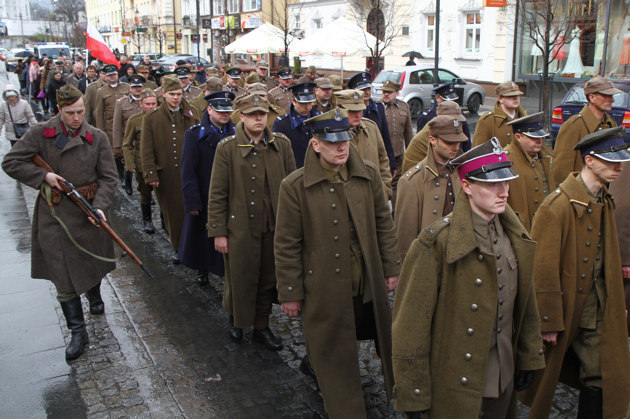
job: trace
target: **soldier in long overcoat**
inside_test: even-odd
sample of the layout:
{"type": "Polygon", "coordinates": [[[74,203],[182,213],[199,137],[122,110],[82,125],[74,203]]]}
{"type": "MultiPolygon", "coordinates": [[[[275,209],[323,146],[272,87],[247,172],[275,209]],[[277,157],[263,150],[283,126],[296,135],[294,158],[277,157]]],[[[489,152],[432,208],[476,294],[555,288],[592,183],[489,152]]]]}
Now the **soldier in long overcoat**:
{"type": "Polygon", "coordinates": [[[580,389],[578,418],[621,418],[625,416],[630,402],[630,358],[620,257],[612,197],[604,184],[613,181],[621,169],[621,161],[630,161],[630,156],[623,141],[624,127],[619,127],[595,132],[584,137],[576,146],[586,162],[581,172],[569,175],[552,194],[545,199],[534,219],[531,235],[538,243],[534,277],[537,298],[542,324],[541,329],[547,345],[545,356],[547,367],[538,373],[534,384],[521,399],[531,407],[530,418],[548,417],[558,381],[580,389]]]}
{"type": "MultiPolygon", "coordinates": [[[[59,176],[73,184],[93,206],[106,214],[112,202],[117,183],[116,172],[113,155],[106,135],[83,120],[84,107],[81,92],[73,86],[67,84],[56,93],[60,113],[48,121],[32,126],[4,158],[2,166],[7,174],[29,186],[38,189],[46,184],[53,188],[59,176]],[[48,174],[46,170],[35,165],[31,160],[37,154],[52,167],[54,174],[48,174]]],[[[40,194],[36,200],[33,216],[31,242],[31,277],[49,280],[55,285],[60,303],[73,337],[66,351],[66,359],[74,359],[82,353],[87,340],[80,295],[87,291],[91,314],[102,314],[104,310],[99,288],[101,279],[116,267],[114,261],[102,261],[87,255],[74,244],[53,214],[62,220],[77,243],[94,254],[108,258],[114,258],[113,242],[108,234],[92,225],[84,213],[77,205],[58,191],[51,196],[53,205],[49,207],[47,200],[40,194]]]]}
{"type": "Polygon", "coordinates": [[[280,69],[277,73],[278,85],[269,91],[269,96],[273,97],[276,105],[281,108],[288,114],[291,104],[292,94],[289,88],[292,83],[291,69],[287,67],[280,69]]]}
{"type": "MultiPolygon", "coordinates": [[[[377,168],[373,164],[363,161],[354,146],[349,145],[349,150],[338,154],[345,154],[345,163],[339,163],[339,176],[331,169],[323,169],[336,160],[316,152],[312,146],[308,148],[304,167],[291,174],[282,182],[278,210],[275,250],[279,300],[283,302],[282,309],[290,316],[297,317],[299,309],[291,310],[291,304],[301,306],[308,356],[315,372],[318,385],[322,392],[327,413],[332,418],[355,418],[366,417],[356,343],[356,339],[374,339],[381,362],[387,394],[390,398],[393,383],[391,369],[391,315],[387,295],[388,287],[394,289],[401,262],[396,256],[396,242],[391,218],[377,168]],[[376,329],[376,335],[362,336],[357,329],[364,322],[376,329]],[[364,312],[366,304],[373,312],[373,319],[366,321],[357,312],[364,312]],[[356,260],[353,255],[360,254],[361,260],[356,260]],[[357,245],[353,248],[352,240],[357,240],[357,245]],[[357,246],[360,251],[353,254],[357,246]]],[[[335,132],[328,134],[322,131],[316,134],[318,141],[329,141],[333,148],[339,142],[348,142],[348,119],[340,116],[337,122],[334,112],[343,112],[338,109],[309,120],[315,130],[333,128],[335,132]]]]}
{"type": "MultiPolygon", "coordinates": [[[[623,163],[624,169],[618,179],[610,185],[610,190],[615,200],[615,215],[617,227],[624,285],[626,309],[630,311],[630,194],[627,193],[627,187],[630,183],[630,163],[623,163]]],[[[630,315],[627,320],[628,322],[628,329],[630,332],[630,315]]]]}
{"type": "Polygon", "coordinates": [[[536,245],[516,215],[505,202],[508,180],[516,175],[509,166],[509,162],[495,138],[489,151],[474,148],[457,158],[462,189],[457,197],[452,214],[436,221],[421,233],[411,246],[404,262],[394,304],[392,333],[396,410],[404,412],[427,412],[427,417],[441,419],[516,418],[516,391],[531,384],[532,371],[544,368],[543,348],[532,276],[536,245]],[[485,186],[489,182],[499,182],[492,186],[485,186]]]}
{"type": "Polygon", "coordinates": [[[296,168],[289,138],[279,133],[272,133],[266,126],[267,100],[257,95],[247,95],[236,100],[242,114],[242,121],[237,124],[234,135],[223,139],[217,147],[211,176],[208,209],[208,235],[215,239],[215,248],[224,254],[225,270],[225,287],[223,307],[234,318],[230,334],[235,341],[241,341],[243,328],[254,325],[254,337],[273,350],[283,347],[270,332],[268,325],[276,284],[273,256],[273,242],[280,184],[281,180],[296,168]],[[247,123],[252,127],[246,135],[244,118],[251,118],[247,123]],[[262,136],[257,145],[250,138],[255,134],[262,136]]]}
{"type": "Polygon", "coordinates": [[[512,141],[513,135],[512,127],[507,125],[510,121],[527,115],[527,111],[520,105],[520,96],[524,94],[514,82],[509,81],[500,84],[495,88],[498,98],[494,106],[493,111],[485,113],[478,120],[472,142],[472,146],[476,146],[487,141],[491,138],[496,137],[500,142],[502,147],[507,146],[512,141]]]}
{"type": "MultiPolygon", "coordinates": [[[[199,121],[196,111],[183,99],[181,84],[175,77],[164,77],[162,86],[164,98],[160,106],[154,110],[146,113],[143,120],[141,138],[141,152],[142,170],[146,183],[152,185],[164,217],[172,248],[177,252],[182,231],[184,216],[184,209],[181,178],[181,158],[183,137],[187,129],[199,121]],[[172,96],[178,96],[180,100],[169,104],[165,97],[168,92],[172,96]]],[[[172,262],[179,263],[176,258],[172,262]]]]}
{"type": "Polygon", "coordinates": [[[106,75],[103,67],[99,71],[99,79],[92,82],[87,86],[86,91],[84,96],[85,116],[86,121],[90,124],[95,124],[95,118],[94,113],[96,105],[95,102],[97,92],[105,83],[106,75]]]}

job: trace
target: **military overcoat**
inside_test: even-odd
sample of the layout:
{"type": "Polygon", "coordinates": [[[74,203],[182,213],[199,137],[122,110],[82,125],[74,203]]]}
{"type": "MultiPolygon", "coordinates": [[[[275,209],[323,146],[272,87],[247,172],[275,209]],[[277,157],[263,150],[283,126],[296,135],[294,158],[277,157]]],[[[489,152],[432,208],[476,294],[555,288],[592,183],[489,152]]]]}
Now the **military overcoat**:
{"type": "Polygon", "coordinates": [[[125,170],[129,171],[134,170],[142,173],[142,166],[140,149],[142,124],[144,115],[145,114],[141,112],[131,116],[128,120],[122,146],[123,155],[125,160],[125,170]]]}
{"type": "Polygon", "coordinates": [[[292,102],[293,95],[291,90],[285,89],[279,85],[269,91],[268,94],[273,97],[276,105],[281,108],[287,113],[289,112],[289,109],[292,102]]]}
{"type": "Polygon", "coordinates": [[[421,231],[430,225],[437,219],[442,217],[446,197],[447,184],[451,182],[454,200],[462,186],[456,170],[454,170],[449,179],[441,178],[433,154],[431,145],[429,145],[429,153],[424,160],[403,174],[399,180],[395,218],[395,226],[398,243],[399,257],[403,260],[412,242],[417,238],[421,231]]]}
{"type": "Polygon", "coordinates": [[[129,85],[121,82],[119,82],[115,88],[108,84],[106,84],[98,90],[94,102],[95,106],[94,115],[95,126],[107,134],[110,144],[113,148],[113,122],[115,107],[118,100],[129,93],[129,85]]]}
{"type": "Polygon", "coordinates": [[[512,120],[503,110],[499,102],[497,100],[493,110],[482,115],[478,120],[472,142],[473,147],[483,143],[495,136],[500,142],[502,147],[506,147],[512,140],[514,136],[512,126],[506,125],[511,121],[526,116],[527,114],[526,110],[521,106],[518,107],[516,114],[512,120]]]}
{"type": "Polygon", "coordinates": [[[533,218],[538,208],[542,203],[545,197],[543,177],[547,180],[548,189],[545,191],[548,194],[555,190],[557,185],[554,180],[551,168],[551,164],[553,156],[553,151],[543,143],[539,160],[534,160],[526,153],[518,140],[514,139],[511,144],[505,148],[506,153],[513,164],[513,169],[519,174],[518,178],[514,179],[509,182],[509,190],[508,203],[513,210],[519,215],[526,229],[530,232],[533,218]]]}
{"type": "MultiPolygon", "coordinates": [[[[84,122],[80,127],[77,136],[69,138],[68,143],[61,149],[54,144],[58,136],[63,133],[60,114],[47,121],[32,126],[4,158],[2,166],[8,175],[37,190],[43,182],[47,171],[30,162],[33,156],[39,155],[49,164],[55,173],[63,177],[77,187],[97,183],[99,187],[91,203],[93,207],[102,209],[108,218],[108,210],[112,203],[117,185],[117,176],[113,155],[105,133],[84,122]]],[[[115,263],[101,261],[82,252],[70,240],[57,220],[52,217],[51,210],[40,194],[36,200],[33,216],[31,240],[31,277],[45,279],[54,283],[58,291],[82,293],[97,285],[104,276],[115,268],[115,263]]],[[[91,224],[81,209],[68,198],[62,197],[61,201],[54,205],[55,214],[63,220],[75,240],[82,246],[94,254],[110,258],[114,257],[113,242],[108,234],[91,224]]]]}
{"type": "Polygon", "coordinates": [[[598,120],[586,104],[583,109],[577,114],[572,116],[565,122],[561,126],[557,136],[554,151],[554,157],[552,171],[557,182],[562,183],[570,173],[580,171],[582,167],[582,159],[580,153],[572,148],[584,137],[596,130],[617,127],[616,121],[606,113],[603,120],[598,120]]]}
{"type": "Polygon", "coordinates": [[[362,158],[371,162],[378,167],[386,196],[389,198],[392,194],[392,188],[391,184],[392,180],[387,153],[379,130],[376,123],[366,118],[362,118],[359,126],[352,130],[353,136],[351,142],[357,149],[362,158]]]}
{"type": "Polygon", "coordinates": [[[311,118],[320,114],[320,111],[314,106],[306,117],[302,117],[296,112],[293,104],[291,104],[289,113],[281,116],[277,117],[272,126],[272,131],[283,133],[290,139],[296,163],[296,167],[299,168],[303,166],[307,149],[313,136],[312,126],[309,124],[304,124],[303,120],[311,118]]]}
{"type": "Polygon", "coordinates": [[[184,215],[184,210],[181,177],[181,158],[183,137],[187,129],[199,121],[196,111],[186,101],[182,100],[179,111],[180,117],[175,120],[165,101],[157,108],[146,113],[143,119],[140,145],[143,177],[147,184],[158,181],[159,185],[154,190],[165,220],[172,248],[177,251],[182,230],[184,215]]]}
{"type": "Polygon", "coordinates": [[[623,418],[630,402],[630,359],[622,278],[613,201],[607,190],[603,189],[604,203],[598,204],[590,203],[590,196],[574,172],[564,180],[557,189],[548,196],[539,208],[532,227],[532,237],[539,242],[534,275],[536,293],[542,325],[542,332],[559,332],[556,346],[548,345],[545,354],[547,365],[544,371],[538,373],[534,384],[523,396],[523,400],[532,408],[530,418],[548,417],[557,383],[561,381],[574,387],[578,386],[579,365],[576,356],[567,356],[578,332],[583,310],[593,277],[599,232],[591,226],[602,217],[601,232],[603,243],[603,273],[606,285],[606,307],[602,324],[601,356],[603,402],[603,418],[623,418]]]}
{"type": "Polygon", "coordinates": [[[254,145],[250,143],[245,133],[243,122],[238,122],[235,135],[223,139],[217,147],[211,176],[207,228],[209,237],[228,236],[228,254],[224,255],[225,267],[225,289],[223,301],[223,307],[234,316],[235,327],[249,327],[254,319],[258,280],[261,272],[252,269],[252,266],[260,266],[263,219],[263,201],[265,178],[267,179],[269,196],[273,211],[272,218],[277,214],[278,195],[281,180],[296,169],[290,141],[285,135],[265,129],[268,149],[261,153],[254,150],[254,145]]]}
{"type": "Polygon", "coordinates": [[[87,86],[86,91],[84,96],[85,114],[85,118],[87,122],[91,124],[95,124],[94,113],[96,105],[95,101],[97,92],[105,83],[99,79],[91,83],[87,86]]]}
{"type": "Polygon", "coordinates": [[[140,104],[140,100],[134,99],[130,94],[121,98],[116,102],[113,119],[113,129],[112,133],[113,137],[112,142],[113,149],[122,148],[124,134],[128,120],[133,115],[141,112],[140,104]]]}
{"type": "MultiPolygon", "coordinates": [[[[429,417],[436,419],[478,419],[483,397],[484,382],[491,338],[497,317],[498,296],[496,255],[481,251],[477,243],[471,220],[472,215],[468,196],[460,190],[452,215],[436,221],[421,233],[413,243],[403,264],[394,304],[392,333],[393,339],[393,362],[395,385],[396,411],[418,411],[429,410],[429,417]]],[[[513,314],[513,337],[515,370],[536,370],[544,367],[543,348],[532,276],[536,245],[514,212],[507,205],[505,212],[499,216],[503,229],[510,239],[518,264],[518,288],[513,314]]],[[[514,395],[508,418],[516,418],[516,395],[514,395]]]]}
{"type": "Polygon", "coordinates": [[[371,290],[374,313],[379,340],[381,363],[387,391],[390,396],[393,382],[391,371],[391,313],[384,279],[398,274],[401,262],[396,256],[396,242],[393,225],[377,168],[372,163],[363,161],[352,145],[348,162],[348,182],[342,185],[329,182],[316,154],[310,146],[307,152],[305,166],[288,176],[281,185],[275,241],[276,269],[280,301],[303,301],[302,314],[309,358],[315,370],[320,388],[324,396],[327,413],[332,418],[354,418],[366,416],[359,367],[353,307],[350,244],[350,227],[354,225],[365,266],[364,280],[371,290]]]}
{"type": "Polygon", "coordinates": [[[408,170],[412,168],[420,162],[426,157],[429,143],[429,128],[426,124],[412,139],[404,154],[402,169],[403,173],[407,172],[408,170]]]}
{"type": "Polygon", "coordinates": [[[396,164],[394,151],[390,135],[390,131],[387,118],[386,119],[384,104],[380,102],[377,102],[370,98],[366,107],[366,108],[363,112],[363,118],[366,118],[374,122],[378,128],[387,153],[390,170],[393,171],[397,169],[396,164]]]}

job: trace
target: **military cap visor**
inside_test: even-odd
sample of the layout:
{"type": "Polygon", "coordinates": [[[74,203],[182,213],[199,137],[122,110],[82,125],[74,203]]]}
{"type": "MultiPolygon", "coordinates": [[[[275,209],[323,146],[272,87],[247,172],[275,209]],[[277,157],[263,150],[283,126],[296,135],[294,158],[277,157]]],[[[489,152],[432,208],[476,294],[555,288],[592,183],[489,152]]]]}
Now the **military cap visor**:
{"type": "Polygon", "coordinates": [[[590,155],[609,162],[621,162],[630,161],[630,154],[628,151],[628,147],[623,138],[626,132],[625,127],[616,127],[596,131],[587,135],[574,146],[574,150],[579,150],[583,157],[590,155]]]}
{"type": "Polygon", "coordinates": [[[319,139],[324,141],[333,143],[349,141],[351,140],[352,136],[349,131],[349,120],[345,111],[337,108],[304,121],[305,124],[310,124],[313,130],[313,135],[319,139]]]}
{"type": "Polygon", "coordinates": [[[295,100],[299,103],[309,103],[317,101],[312,90],[317,86],[317,84],[312,82],[306,82],[302,83],[299,83],[292,86],[290,88],[293,94],[295,100]]]}
{"type": "Polygon", "coordinates": [[[602,160],[615,163],[620,162],[625,162],[630,161],[630,152],[628,152],[628,145],[621,146],[614,146],[606,149],[594,150],[589,153],[591,155],[602,160]]]}
{"type": "Polygon", "coordinates": [[[233,112],[234,110],[232,102],[235,97],[234,93],[227,91],[217,91],[204,96],[204,100],[206,100],[208,106],[218,112],[233,112]]]}
{"type": "Polygon", "coordinates": [[[494,137],[486,142],[473,148],[465,153],[450,161],[450,165],[457,167],[459,179],[467,179],[475,181],[489,183],[506,181],[518,178],[519,176],[512,168],[512,163],[508,158],[499,141],[494,137]]]}
{"type": "Polygon", "coordinates": [[[230,68],[226,73],[228,77],[235,79],[241,79],[241,70],[238,68],[230,68]]]}
{"type": "Polygon", "coordinates": [[[135,75],[131,75],[129,78],[129,83],[130,87],[141,87],[145,85],[146,80],[143,76],[136,74],[135,75]]]}
{"type": "Polygon", "coordinates": [[[292,78],[291,74],[291,70],[288,68],[281,68],[277,73],[277,77],[280,79],[290,79],[292,78]]]}
{"type": "Polygon", "coordinates": [[[440,96],[442,98],[446,100],[458,100],[458,95],[454,92],[454,83],[449,83],[434,87],[432,90],[436,96],[440,96]]]}
{"type": "Polygon", "coordinates": [[[103,71],[105,74],[106,75],[111,75],[118,74],[118,70],[116,66],[114,65],[107,65],[103,67],[103,71]]]}
{"type": "Polygon", "coordinates": [[[353,76],[348,82],[348,88],[351,89],[361,90],[369,88],[372,88],[371,77],[369,73],[365,72],[361,72],[353,76]]]}

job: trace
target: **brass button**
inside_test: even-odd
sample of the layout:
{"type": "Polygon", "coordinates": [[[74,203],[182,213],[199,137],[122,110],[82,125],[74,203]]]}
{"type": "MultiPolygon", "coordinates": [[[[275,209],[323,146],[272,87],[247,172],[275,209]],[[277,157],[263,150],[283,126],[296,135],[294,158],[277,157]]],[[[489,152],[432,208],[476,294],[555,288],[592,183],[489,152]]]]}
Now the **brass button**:
{"type": "Polygon", "coordinates": [[[590,214],[592,214],[592,209],[588,208],[590,209],[587,209],[587,213],[590,214]]]}
{"type": "Polygon", "coordinates": [[[500,284],[498,288],[500,291],[504,289],[504,285],[502,284],[500,284]]]}
{"type": "Polygon", "coordinates": [[[253,181],[255,181],[256,177],[254,176],[252,176],[251,179],[253,181]]]}
{"type": "Polygon", "coordinates": [[[482,261],[483,259],[483,255],[481,254],[480,253],[477,257],[479,261],[482,261]]]}
{"type": "Polygon", "coordinates": [[[340,273],[340,268],[336,268],[335,271],[336,273],[340,273]]]}
{"type": "Polygon", "coordinates": [[[333,239],[334,241],[338,241],[339,239],[339,237],[338,236],[334,236],[333,239]]]}
{"type": "Polygon", "coordinates": [[[254,201],[250,202],[250,206],[254,206],[256,204],[253,202],[254,201]]]}
{"type": "Polygon", "coordinates": [[[437,214],[437,210],[433,210],[433,214],[437,214]]]}
{"type": "Polygon", "coordinates": [[[254,217],[254,215],[252,214],[250,214],[250,219],[253,219],[254,217]]]}
{"type": "Polygon", "coordinates": [[[585,279],[586,277],[585,273],[584,275],[583,273],[581,276],[581,279],[585,279]]]}
{"type": "Polygon", "coordinates": [[[292,291],[293,289],[290,285],[287,289],[288,291],[292,291]]]}
{"type": "Polygon", "coordinates": [[[336,253],[335,256],[336,259],[339,259],[340,258],[340,254],[338,253],[336,253]]]}
{"type": "Polygon", "coordinates": [[[334,202],[332,205],[331,203],[331,208],[334,209],[336,208],[336,204],[334,202]]]}
{"type": "Polygon", "coordinates": [[[437,181],[435,184],[436,187],[439,187],[440,185],[439,181],[438,183],[437,181]]]}
{"type": "Polygon", "coordinates": [[[588,263],[588,258],[584,258],[583,261],[584,263],[588,263]]]}
{"type": "Polygon", "coordinates": [[[591,232],[593,229],[590,225],[587,229],[587,231],[591,232]]]}
{"type": "Polygon", "coordinates": [[[586,246],[589,247],[591,246],[591,242],[586,242],[586,246]]]}
{"type": "Polygon", "coordinates": [[[330,188],[329,191],[330,193],[334,193],[335,191],[335,189],[334,188],[330,188]]]}
{"type": "Polygon", "coordinates": [[[437,195],[435,196],[434,197],[435,200],[439,200],[439,196],[437,195]]]}
{"type": "Polygon", "coordinates": [[[500,334],[501,332],[501,328],[499,328],[501,327],[497,328],[497,334],[500,334]]]}
{"type": "Polygon", "coordinates": [[[312,275],[313,273],[312,269],[311,271],[310,269],[308,272],[309,275],[312,275]]]}
{"type": "Polygon", "coordinates": [[[499,305],[503,305],[504,301],[505,300],[501,299],[499,301],[499,305]]]}
{"type": "Polygon", "coordinates": [[[336,219],[334,219],[333,222],[334,225],[336,225],[340,222],[336,219]]]}

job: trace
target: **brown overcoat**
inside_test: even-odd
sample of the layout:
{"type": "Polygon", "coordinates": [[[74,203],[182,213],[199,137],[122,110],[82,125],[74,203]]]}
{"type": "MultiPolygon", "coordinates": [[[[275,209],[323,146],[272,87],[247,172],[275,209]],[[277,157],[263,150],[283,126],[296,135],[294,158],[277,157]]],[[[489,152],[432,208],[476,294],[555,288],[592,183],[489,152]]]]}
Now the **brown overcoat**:
{"type": "Polygon", "coordinates": [[[587,191],[573,173],[564,180],[539,208],[532,227],[532,236],[538,243],[534,276],[542,332],[559,332],[556,346],[548,345],[545,356],[547,365],[544,371],[538,373],[533,386],[522,394],[522,400],[531,406],[530,418],[548,418],[558,380],[573,386],[578,386],[579,365],[570,348],[577,334],[584,306],[594,271],[599,231],[590,226],[602,217],[603,263],[606,286],[606,306],[602,325],[601,346],[601,358],[603,401],[603,417],[610,419],[624,418],[630,402],[630,359],[619,251],[614,213],[614,202],[605,187],[602,192],[605,198],[603,204],[593,204],[587,191]]]}
{"type": "Polygon", "coordinates": [[[572,148],[584,137],[597,130],[616,127],[617,125],[613,118],[606,113],[603,120],[598,120],[586,104],[583,109],[577,114],[572,116],[565,122],[561,126],[556,139],[552,169],[555,180],[560,183],[563,182],[570,173],[582,170],[582,159],[580,153],[572,148]]]}
{"type": "MultiPolygon", "coordinates": [[[[610,191],[614,196],[616,208],[615,213],[622,266],[630,266],[630,193],[628,193],[628,185],[630,185],[630,163],[623,163],[623,170],[618,178],[610,186],[610,191]]],[[[624,284],[626,308],[630,310],[630,278],[624,278],[624,284]]],[[[630,332],[630,316],[628,319],[628,329],[630,332]]]]}
{"type": "Polygon", "coordinates": [[[95,102],[97,91],[104,85],[104,81],[98,80],[91,83],[87,86],[86,91],[84,96],[85,114],[85,118],[87,122],[91,124],[95,124],[94,114],[95,106],[95,102]]]}
{"type": "Polygon", "coordinates": [[[378,167],[386,196],[389,199],[392,195],[392,179],[389,167],[389,161],[382,136],[376,123],[366,118],[362,118],[359,126],[352,130],[353,136],[351,142],[357,149],[362,158],[371,162],[378,167]]]}
{"type": "Polygon", "coordinates": [[[304,166],[285,178],[281,184],[275,240],[276,272],[280,301],[302,301],[302,315],[309,358],[316,372],[318,384],[323,394],[327,413],[332,418],[354,418],[366,416],[357,351],[353,304],[350,245],[350,227],[354,225],[360,246],[365,268],[364,282],[371,291],[380,355],[387,393],[390,397],[393,381],[391,369],[391,312],[384,278],[397,275],[400,269],[400,261],[396,256],[396,241],[390,214],[377,168],[371,163],[363,160],[352,145],[348,161],[348,182],[342,185],[330,183],[312,146],[307,149],[304,166]]]}
{"type": "Polygon", "coordinates": [[[473,147],[483,143],[495,136],[500,141],[502,148],[510,144],[514,136],[512,126],[506,125],[511,121],[526,116],[527,114],[526,110],[521,106],[518,107],[515,117],[512,119],[504,112],[499,102],[497,100],[493,110],[482,115],[478,120],[472,142],[473,147]]]}
{"type": "MultiPolygon", "coordinates": [[[[480,411],[490,343],[497,316],[498,296],[496,255],[481,251],[477,243],[471,220],[471,210],[468,197],[462,190],[457,197],[452,215],[438,220],[422,232],[413,243],[403,264],[394,304],[392,333],[393,339],[392,349],[395,384],[396,411],[418,411],[429,410],[429,417],[436,419],[478,419],[480,411]]],[[[514,371],[544,368],[543,347],[532,276],[536,246],[514,212],[507,205],[505,212],[499,216],[503,229],[510,239],[518,264],[518,289],[513,314],[514,371]]],[[[516,418],[516,396],[514,396],[508,418],[516,418]]]]}
{"type": "Polygon", "coordinates": [[[123,154],[125,161],[125,170],[130,171],[134,170],[135,171],[142,172],[142,166],[140,149],[142,124],[144,113],[140,112],[132,116],[128,119],[125,131],[122,148],[123,154]]]}
{"type": "Polygon", "coordinates": [[[442,217],[446,195],[447,183],[451,181],[455,198],[462,187],[456,169],[452,174],[449,180],[440,177],[433,154],[431,145],[429,145],[429,154],[418,164],[403,174],[399,180],[395,218],[395,227],[398,244],[399,257],[403,260],[411,244],[423,230],[436,220],[442,217]]]}
{"type": "Polygon", "coordinates": [[[132,99],[130,94],[119,99],[116,103],[113,116],[112,147],[115,149],[122,148],[125,129],[129,118],[133,115],[141,112],[140,104],[140,100],[132,99]]]}
{"type": "Polygon", "coordinates": [[[183,99],[180,106],[180,117],[175,121],[165,101],[157,108],[146,113],[143,119],[140,145],[142,168],[144,179],[147,184],[158,181],[159,185],[154,190],[165,220],[172,248],[177,252],[185,215],[181,179],[181,156],[184,132],[191,126],[199,122],[196,111],[183,99]]]}
{"type": "Polygon", "coordinates": [[[129,94],[129,85],[121,82],[119,82],[115,88],[108,84],[103,85],[97,92],[94,102],[95,107],[94,114],[94,125],[107,134],[110,144],[113,148],[113,121],[116,102],[122,97],[129,94]]]}
{"type": "Polygon", "coordinates": [[[405,147],[408,147],[413,136],[413,130],[410,110],[407,103],[399,99],[395,99],[396,103],[391,105],[384,104],[385,111],[390,137],[396,158],[403,155],[405,151],[405,147]]]}
{"type": "Polygon", "coordinates": [[[269,197],[273,211],[272,218],[277,214],[278,197],[281,180],[296,168],[290,141],[285,135],[265,130],[268,146],[264,153],[257,153],[245,134],[243,122],[238,122],[235,135],[223,139],[217,146],[211,175],[207,227],[209,237],[227,236],[229,253],[224,255],[225,267],[225,287],[223,306],[227,312],[234,316],[235,327],[249,327],[254,319],[258,279],[261,274],[251,266],[260,266],[263,208],[263,201],[265,178],[268,185],[269,197]],[[256,164],[262,154],[265,164],[256,164]]]}
{"type": "MultiPolygon", "coordinates": [[[[57,115],[48,121],[32,126],[4,158],[2,166],[7,174],[30,187],[37,189],[44,181],[46,171],[31,162],[32,157],[39,155],[52,167],[53,171],[77,187],[97,183],[98,187],[91,206],[102,209],[109,218],[108,209],[112,203],[118,182],[113,155],[105,133],[84,122],[80,127],[78,136],[71,138],[62,150],[54,144],[57,135],[62,133],[61,116],[57,115]]],[[[80,294],[97,285],[104,276],[115,268],[115,263],[101,261],[82,252],[70,240],[57,220],[53,218],[47,202],[39,194],[34,207],[31,241],[31,277],[51,280],[59,292],[74,292],[80,294]]],[[[94,254],[110,258],[114,257],[113,242],[108,234],[92,225],[80,208],[69,199],[64,197],[54,207],[55,213],[67,226],[74,239],[82,246],[94,254]]]]}
{"type": "Polygon", "coordinates": [[[276,105],[285,110],[285,114],[289,112],[292,101],[293,96],[292,92],[288,88],[284,89],[278,85],[269,91],[268,94],[273,97],[276,105]]]}
{"type": "Polygon", "coordinates": [[[520,143],[515,139],[505,149],[506,153],[513,164],[513,169],[519,174],[518,178],[514,179],[509,182],[509,190],[508,203],[513,210],[519,215],[526,229],[530,231],[533,218],[538,208],[542,203],[545,197],[543,177],[546,178],[548,187],[546,193],[548,194],[555,190],[557,185],[554,181],[554,179],[551,169],[551,163],[553,155],[553,151],[543,143],[540,154],[541,160],[533,160],[524,150],[520,143]]]}

